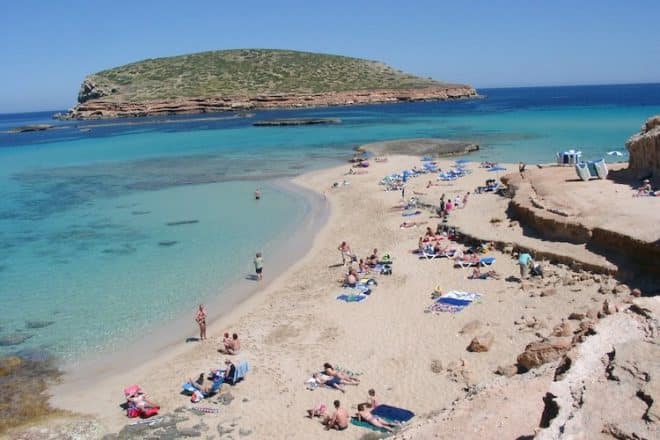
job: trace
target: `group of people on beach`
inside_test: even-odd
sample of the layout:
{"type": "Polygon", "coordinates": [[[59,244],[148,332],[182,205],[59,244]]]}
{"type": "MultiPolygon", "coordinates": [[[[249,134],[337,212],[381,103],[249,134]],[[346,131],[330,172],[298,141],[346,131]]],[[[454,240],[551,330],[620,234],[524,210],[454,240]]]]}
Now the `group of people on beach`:
{"type": "Polygon", "coordinates": [[[378,249],[374,248],[372,252],[365,258],[358,258],[353,252],[350,246],[346,241],[342,241],[338,247],[342,260],[342,265],[348,268],[344,281],[344,284],[350,287],[355,287],[361,275],[367,274],[379,263],[381,258],[378,249]]]}
{"type": "MultiPolygon", "coordinates": [[[[339,400],[333,401],[334,411],[331,413],[327,413],[327,405],[321,404],[306,411],[309,418],[319,417],[326,430],[334,429],[341,431],[347,429],[350,419],[349,413],[341,404],[339,400]]],[[[366,401],[357,404],[357,412],[355,418],[370,424],[375,427],[383,429],[391,432],[398,424],[391,423],[371,413],[379,404],[376,399],[376,394],[374,389],[369,389],[366,401]]],[[[312,376],[319,384],[345,392],[341,385],[357,385],[361,382],[356,378],[348,374],[341,372],[336,369],[329,363],[325,363],[324,368],[322,373],[317,373],[312,376]]]]}

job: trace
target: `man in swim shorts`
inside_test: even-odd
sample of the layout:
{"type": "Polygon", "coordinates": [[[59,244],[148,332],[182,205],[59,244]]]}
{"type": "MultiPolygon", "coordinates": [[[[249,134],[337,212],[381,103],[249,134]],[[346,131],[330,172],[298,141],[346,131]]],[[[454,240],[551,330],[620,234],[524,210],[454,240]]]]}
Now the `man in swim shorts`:
{"type": "Polygon", "coordinates": [[[335,400],[333,404],[335,408],[335,412],[331,416],[327,416],[323,419],[322,423],[326,426],[325,430],[335,429],[341,431],[347,429],[349,417],[348,413],[345,409],[341,407],[341,404],[339,400],[335,400]]]}

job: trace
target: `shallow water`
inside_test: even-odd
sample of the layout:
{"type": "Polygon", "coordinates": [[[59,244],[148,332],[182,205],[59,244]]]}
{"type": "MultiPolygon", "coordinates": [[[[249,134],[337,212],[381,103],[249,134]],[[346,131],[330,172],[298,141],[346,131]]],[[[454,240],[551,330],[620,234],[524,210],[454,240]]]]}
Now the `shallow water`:
{"type": "Polygon", "coordinates": [[[3,132],[13,126],[44,121],[48,114],[0,115],[0,218],[0,300],[3,306],[0,321],[0,354],[23,348],[46,349],[68,360],[117,346],[150,328],[183,313],[193,314],[196,303],[229,293],[223,287],[242,279],[250,272],[254,252],[282,240],[282,234],[300,222],[309,208],[303,197],[268,183],[275,179],[338,163],[351,155],[354,146],[379,140],[418,137],[434,137],[475,141],[483,148],[470,158],[477,160],[552,162],[555,151],[579,147],[588,159],[599,157],[609,150],[624,150],[623,143],[651,115],[660,113],[660,85],[481,90],[486,99],[440,103],[419,103],[308,110],[256,112],[253,117],[195,116],[112,121],[56,122],[56,131],[14,134],[3,132]],[[252,127],[254,120],[286,117],[337,117],[344,121],[340,125],[288,127],[252,127]],[[257,186],[262,187],[263,199],[257,204],[251,195],[257,186]]]}

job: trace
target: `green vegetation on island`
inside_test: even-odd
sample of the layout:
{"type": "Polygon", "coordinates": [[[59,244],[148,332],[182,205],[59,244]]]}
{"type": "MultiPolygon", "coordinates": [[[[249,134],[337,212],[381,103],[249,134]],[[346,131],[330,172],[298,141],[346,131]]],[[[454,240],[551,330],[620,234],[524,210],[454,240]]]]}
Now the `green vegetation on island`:
{"type": "Polygon", "coordinates": [[[102,71],[88,77],[82,85],[78,98],[81,103],[98,97],[107,100],[127,102],[142,102],[183,98],[217,96],[251,96],[285,94],[300,94],[376,90],[405,90],[434,87],[444,87],[453,85],[408,74],[379,62],[342,56],[286,50],[256,49],[232,49],[145,60],[102,71]]]}

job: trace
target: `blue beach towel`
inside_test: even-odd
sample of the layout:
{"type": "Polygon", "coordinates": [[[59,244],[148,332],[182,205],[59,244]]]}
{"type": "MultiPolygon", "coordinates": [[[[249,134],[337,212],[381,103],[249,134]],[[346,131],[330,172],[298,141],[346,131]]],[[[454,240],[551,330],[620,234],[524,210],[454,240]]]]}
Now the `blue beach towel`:
{"type": "Polygon", "coordinates": [[[406,217],[409,216],[413,216],[421,214],[421,211],[417,210],[418,211],[410,212],[406,212],[402,213],[402,216],[406,217]]]}
{"type": "Polygon", "coordinates": [[[336,299],[341,301],[350,302],[360,302],[367,298],[368,297],[362,294],[342,294],[338,296],[337,295],[336,299]]]}
{"type": "Polygon", "coordinates": [[[375,407],[371,412],[374,415],[392,422],[406,422],[413,418],[416,415],[411,411],[396,407],[381,404],[375,407]]]}

